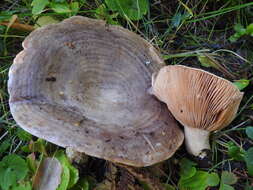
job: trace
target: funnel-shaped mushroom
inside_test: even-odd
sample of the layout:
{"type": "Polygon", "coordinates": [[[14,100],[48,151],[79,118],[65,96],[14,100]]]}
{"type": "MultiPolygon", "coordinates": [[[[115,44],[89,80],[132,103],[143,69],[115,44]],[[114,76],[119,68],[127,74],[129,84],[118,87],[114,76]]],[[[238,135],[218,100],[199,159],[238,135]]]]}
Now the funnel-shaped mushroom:
{"type": "Polygon", "coordinates": [[[210,131],[220,130],[228,125],[234,118],[238,109],[241,100],[244,95],[229,81],[202,70],[178,65],[176,66],[169,66],[163,67],[153,79],[152,84],[152,93],[159,99],[167,104],[168,108],[177,120],[184,126],[186,146],[189,153],[198,156],[205,149],[210,149],[209,140],[209,135],[210,131]]]}
{"type": "Polygon", "coordinates": [[[9,74],[8,88],[10,95],[10,107],[12,115],[19,125],[32,134],[64,147],[70,147],[80,152],[84,152],[89,155],[106,159],[115,162],[136,166],[147,166],[164,160],[170,157],[182,143],[183,135],[172,115],[168,112],[166,107],[152,96],[148,94],[147,90],[150,86],[152,73],[157,71],[163,66],[163,62],[158,53],[150,44],[135,34],[118,26],[111,26],[102,21],[77,16],[66,20],[61,23],[47,26],[32,32],[23,43],[24,50],[17,55],[11,68],[9,74]]]}

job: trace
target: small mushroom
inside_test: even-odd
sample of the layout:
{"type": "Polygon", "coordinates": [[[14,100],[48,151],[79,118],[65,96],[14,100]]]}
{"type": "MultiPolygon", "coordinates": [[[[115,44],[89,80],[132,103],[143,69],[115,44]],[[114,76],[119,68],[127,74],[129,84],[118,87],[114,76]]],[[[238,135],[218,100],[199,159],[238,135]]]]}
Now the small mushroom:
{"type": "Polygon", "coordinates": [[[227,126],[234,119],[243,95],[243,93],[239,91],[237,87],[227,80],[205,71],[180,65],[174,66],[165,66],[158,72],[157,76],[153,76],[152,87],[152,93],[160,100],[166,103],[168,108],[177,120],[184,126],[185,136],[185,141],[188,152],[196,156],[204,157],[203,150],[210,149],[209,140],[209,135],[211,131],[219,130],[227,126]]]}
{"type": "Polygon", "coordinates": [[[152,45],[137,35],[119,26],[111,26],[102,21],[79,16],[75,16],[60,23],[46,26],[32,32],[23,43],[24,50],[17,55],[9,72],[8,90],[10,95],[9,101],[11,113],[18,124],[24,129],[34,135],[63,147],[69,147],[85,154],[105,159],[113,162],[136,166],[148,166],[164,160],[173,155],[183,141],[183,134],[172,116],[164,105],[146,92],[150,87],[152,73],[158,71],[164,64],[159,54],[152,45]]]}

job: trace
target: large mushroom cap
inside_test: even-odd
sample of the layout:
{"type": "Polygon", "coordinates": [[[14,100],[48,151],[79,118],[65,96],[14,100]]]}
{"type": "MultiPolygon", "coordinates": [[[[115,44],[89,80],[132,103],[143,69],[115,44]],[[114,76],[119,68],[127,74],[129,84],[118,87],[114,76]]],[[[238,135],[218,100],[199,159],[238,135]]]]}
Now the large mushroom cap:
{"type": "Polygon", "coordinates": [[[58,24],[50,25],[32,32],[23,43],[24,50],[17,55],[11,68],[9,74],[8,88],[10,95],[10,107],[13,117],[21,127],[34,135],[64,147],[70,147],[89,155],[124,164],[136,166],[147,166],[169,158],[183,142],[183,134],[165,106],[147,93],[151,82],[151,74],[159,70],[163,65],[158,53],[150,44],[135,34],[121,27],[108,25],[103,21],[90,19],[78,16],[66,20],[58,24]]]}
{"type": "Polygon", "coordinates": [[[243,95],[236,86],[229,81],[205,71],[180,65],[170,65],[162,68],[152,82],[152,91],[160,100],[166,103],[169,109],[174,116],[185,128],[185,137],[189,152],[195,155],[199,154],[201,150],[196,149],[209,148],[208,135],[209,137],[209,131],[219,130],[225,127],[234,119],[243,95]],[[205,145],[200,143],[201,139],[205,139],[205,145]]]}

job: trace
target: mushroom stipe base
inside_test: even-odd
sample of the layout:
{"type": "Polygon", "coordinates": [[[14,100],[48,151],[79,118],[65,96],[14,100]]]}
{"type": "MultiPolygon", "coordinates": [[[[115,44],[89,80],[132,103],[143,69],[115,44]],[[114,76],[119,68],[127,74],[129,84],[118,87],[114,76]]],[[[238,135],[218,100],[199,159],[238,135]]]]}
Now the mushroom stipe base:
{"type": "Polygon", "coordinates": [[[184,127],[185,139],[185,143],[187,151],[191,154],[198,157],[203,158],[207,155],[203,154],[203,150],[208,149],[208,150],[210,149],[209,138],[210,132],[208,131],[196,128],[192,128],[185,126],[184,127]]]}

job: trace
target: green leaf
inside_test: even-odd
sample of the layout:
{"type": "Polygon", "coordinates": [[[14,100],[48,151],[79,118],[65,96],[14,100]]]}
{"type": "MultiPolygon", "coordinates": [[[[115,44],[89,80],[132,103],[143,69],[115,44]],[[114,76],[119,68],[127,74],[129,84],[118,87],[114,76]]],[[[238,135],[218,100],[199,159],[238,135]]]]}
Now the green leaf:
{"type": "Polygon", "coordinates": [[[8,190],[10,187],[11,186],[16,184],[18,180],[24,179],[27,174],[28,170],[28,167],[25,161],[20,157],[17,155],[13,154],[11,155],[5,156],[0,163],[0,186],[1,186],[3,190],[8,190]]]}
{"type": "Polygon", "coordinates": [[[78,0],[78,2],[79,2],[81,6],[80,7],[84,5],[86,2],[86,0],[78,0]]]}
{"type": "Polygon", "coordinates": [[[110,10],[119,12],[121,16],[126,17],[132,20],[138,20],[142,18],[147,12],[148,10],[149,4],[148,0],[107,0],[105,1],[110,10]]]}
{"type": "Polygon", "coordinates": [[[36,174],[36,171],[38,167],[35,159],[35,155],[33,154],[29,154],[31,155],[28,155],[26,159],[27,159],[27,164],[30,171],[33,175],[36,174]]]}
{"type": "Polygon", "coordinates": [[[0,11],[0,21],[9,21],[13,15],[14,14],[18,11],[16,10],[11,10],[13,11],[9,10],[7,11],[0,11]]]}
{"type": "Polygon", "coordinates": [[[207,67],[211,67],[212,63],[211,61],[210,63],[210,59],[207,57],[203,55],[199,55],[198,58],[198,59],[202,66],[207,67]]]}
{"type": "Polygon", "coordinates": [[[1,170],[0,168],[0,178],[1,184],[0,184],[3,189],[3,190],[7,190],[9,189],[11,185],[15,185],[17,180],[15,175],[15,171],[14,173],[10,168],[7,168],[4,170],[5,169],[1,170]]]}
{"type": "Polygon", "coordinates": [[[249,35],[253,36],[253,23],[251,24],[249,24],[246,29],[246,33],[249,35]]]}
{"type": "Polygon", "coordinates": [[[21,128],[18,128],[17,131],[17,136],[18,136],[20,140],[26,141],[30,141],[32,139],[32,135],[21,128]]]}
{"type": "Polygon", "coordinates": [[[31,153],[31,151],[29,147],[29,145],[24,145],[23,147],[22,145],[20,149],[24,152],[27,153],[31,153]]]}
{"type": "Polygon", "coordinates": [[[235,42],[240,38],[234,35],[233,35],[229,37],[229,41],[231,42],[235,42]]]}
{"type": "Polygon", "coordinates": [[[79,3],[77,2],[71,2],[70,4],[70,8],[72,12],[72,15],[76,15],[78,13],[80,6],[79,8],[79,3]]]}
{"type": "Polygon", "coordinates": [[[244,161],[245,151],[241,148],[237,146],[232,142],[228,142],[230,143],[227,143],[228,147],[228,155],[235,160],[240,161],[244,161]]]}
{"type": "Polygon", "coordinates": [[[86,179],[84,180],[83,180],[81,184],[82,184],[82,189],[85,190],[89,190],[89,183],[87,179],[86,179]]]}
{"type": "Polygon", "coordinates": [[[234,188],[232,186],[222,183],[220,186],[219,190],[234,190],[234,188]]]}
{"type": "Polygon", "coordinates": [[[101,4],[95,11],[96,14],[94,15],[98,18],[102,18],[106,17],[109,13],[105,5],[103,4],[101,4]]]}
{"type": "Polygon", "coordinates": [[[117,0],[105,0],[106,5],[107,5],[110,10],[115,11],[119,10],[119,8],[117,0]]]}
{"type": "Polygon", "coordinates": [[[253,126],[249,126],[247,127],[246,128],[246,133],[248,137],[252,140],[253,140],[253,126]]]}
{"type": "Polygon", "coordinates": [[[247,185],[244,190],[253,190],[253,186],[247,185]]]}
{"type": "Polygon", "coordinates": [[[201,64],[201,66],[208,67],[212,67],[218,69],[217,64],[215,62],[214,58],[211,57],[213,56],[206,54],[199,54],[198,57],[198,59],[201,64]]]}
{"type": "Polygon", "coordinates": [[[79,178],[79,174],[77,169],[75,168],[68,162],[69,163],[68,167],[70,171],[70,181],[68,187],[73,187],[71,186],[75,185],[79,178]]]}
{"type": "Polygon", "coordinates": [[[222,171],[221,178],[221,182],[225,184],[230,185],[235,184],[237,182],[237,178],[235,174],[231,172],[226,171],[222,171]]]}
{"type": "Polygon", "coordinates": [[[201,189],[205,189],[208,185],[207,186],[206,181],[208,174],[209,173],[202,171],[197,171],[193,177],[181,180],[180,182],[180,186],[183,187],[193,189],[199,188],[199,190],[201,189]]]}
{"type": "MultiPolygon", "coordinates": [[[[93,189],[92,185],[91,187],[89,182],[87,178],[88,177],[83,177],[85,178],[82,178],[79,180],[78,181],[77,185],[76,183],[74,187],[70,188],[70,190],[80,190],[78,189],[82,190],[86,190],[93,189]]],[[[97,187],[96,188],[97,190],[97,187]]]]}
{"type": "Polygon", "coordinates": [[[46,142],[42,139],[38,139],[37,141],[33,142],[32,141],[29,145],[29,149],[32,151],[30,152],[37,152],[47,155],[46,148],[46,142]]]}
{"type": "Polygon", "coordinates": [[[234,30],[237,32],[231,36],[230,36],[229,40],[232,42],[233,42],[237,41],[240,37],[246,34],[246,29],[240,24],[235,24],[234,26],[234,30]]]}
{"type": "Polygon", "coordinates": [[[247,167],[249,175],[253,176],[253,147],[252,147],[248,149],[245,154],[245,160],[247,167]]]}
{"type": "Polygon", "coordinates": [[[33,8],[32,9],[32,14],[36,15],[42,13],[44,9],[48,4],[49,6],[49,1],[47,0],[33,0],[32,4],[31,4],[33,8]]]}
{"type": "Polygon", "coordinates": [[[23,184],[19,184],[11,188],[11,190],[32,190],[32,186],[30,182],[26,182],[23,184]]]}
{"type": "Polygon", "coordinates": [[[246,29],[240,24],[238,23],[234,25],[234,29],[238,35],[242,36],[243,35],[246,33],[246,29]]]}
{"type": "Polygon", "coordinates": [[[62,183],[61,182],[60,187],[62,186],[62,188],[59,188],[56,190],[62,190],[66,187],[69,188],[76,184],[79,178],[79,174],[77,169],[72,166],[69,161],[64,152],[65,151],[58,151],[55,156],[60,162],[63,168],[62,179],[62,183]],[[63,185],[61,184],[63,183],[63,185]]]}
{"type": "Polygon", "coordinates": [[[54,18],[51,16],[42,16],[37,19],[35,27],[37,28],[40,27],[45,26],[49,24],[55,24],[59,22],[59,21],[54,18]]]}
{"type": "Polygon", "coordinates": [[[0,154],[4,153],[10,146],[11,144],[8,138],[7,140],[3,141],[0,146],[0,154]]]}
{"type": "Polygon", "coordinates": [[[243,90],[245,88],[249,85],[250,81],[246,79],[239,79],[241,80],[236,80],[236,81],[232,83],[236,86],[237,86],[237,87],[239,90],[243,90]]]}
{"type": "Polygon", "coordinates": [[[95,14],[96,18],[97,18],[101,19],[106,20],[107,23],[115,25],[118,25],[118,22],[113,19],[116,18],[118,15],[118,13],[112,14],[110,16],[109,11],[106,7],[105,4],[102,4],[96,9],[95,14]]]}
{"type": "Polygon", "coordinates": [[[66,165],[64,161],[64,159],[63,155],[59,154],[57,155],[54,156],[60,161],[60,162],[62,166],[62,171],[63,169],[61,177],[61,182],[57,189],[58,190],[65,190],[69,187],[68,186],[70,179],[70,173],[69,169],[66,165]]]}
{"type": "Polygon", "coordinates": [[[50,6],[54,12],[62,14],[63,13],[70,13],[71,11],[67,3],[51,3],[50,6]]]}
{"type": "Polygon", "coordinates": [[[63,167],[63,171],[61,177],[61,182],[57,189],[58,190],[66,190],[68,187],[70,177],[70,173],[68,168],[66,167],[68,166],[61,166],[63,167]]]}
{"type": "Polygon", "coordinates": [[[194,166],[197,164],[185,158],[183,158],[180,162],[180,174],[181,178],[185,179],[190,178],[195,175],[196,171],[196,168],[194,166]]]}
{"type": "Polygon", "coordinates": [[[172,26],[176,28],[180,26],[180,24],[186,20],[186,19],[190,17],[190,14],[189,13],[185,13],[183,14],[179,12],[175,14],[172,18],[171,22],[172,26]]]}
{"type": "Polygon", "coordinates": [[[179,185],[180,189],[199,190],[204,190],[209,186],[215,186],[219,184],[219,178],[218,174],[214,173],[209,173],[205,171],[197,170],[194,175],[190,177],[186,178],[185,179],[182,175],[180,176],[179,185]]]}
{"type": "Polygon", "coordinates": [[[171,186],[173,185],[168,184],[164,184],[165,188],[165,190],[175,190],[175,187],[171,186]]]}
{"type": "Polygon", "coordinates": [[[253,186],[250,185],[248,181],[247,181],[246,185],[244,189],[245,190],[253,190],[253,186]]]}
{"type": "Polygon", "coordinates": [[[219,175],[215,173],[211,173],[207,176],[207,180],[206,181],[208,186],[217,186],[219,183],[220,182],[219,175]]]}
{"type": "Polygon", "coordinates": [[[53,0],[54,3],[62,3],[66,2],[66,0],[53,0]]]}
{"type": "Polygon", "coordinates": [[[28,170],[28,167],[26,161],[19,156],[14,154],[10,154],[12,155],[5,156],[2,161],[3,162],[7,165],[7,167],[11,169],[14,173],[15,172],[17,180],[19,180],[24,179],[27,174],[28,170]]]}
{"type": "Polygon", "coordinates": [[[182,20],[182,14],[179,12],[175,14],[172,18],[171,23],[173,27],[177,28],[180,24],[182,20]]]}

